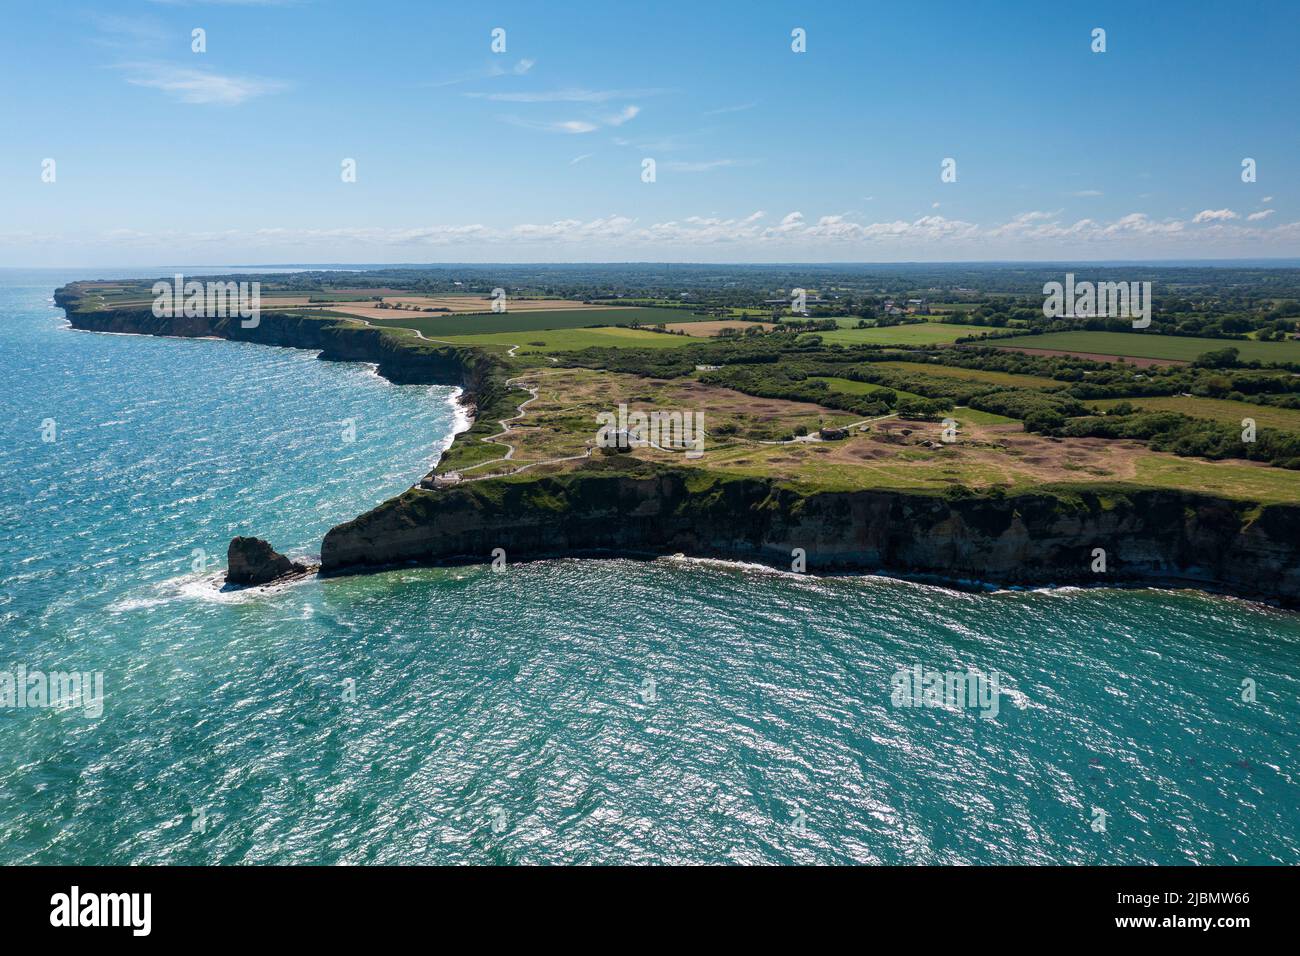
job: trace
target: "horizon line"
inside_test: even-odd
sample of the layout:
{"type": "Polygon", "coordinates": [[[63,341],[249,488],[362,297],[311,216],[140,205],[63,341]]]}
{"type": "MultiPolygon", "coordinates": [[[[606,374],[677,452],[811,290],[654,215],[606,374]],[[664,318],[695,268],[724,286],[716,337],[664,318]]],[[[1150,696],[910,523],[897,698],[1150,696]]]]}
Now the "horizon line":
{"type": "Polygon", "coordinates": [[[1300,268],[1300,256],[1255,256],[1243,257],[1126,259],[1122,258],[1085,259],[1077,258],[1039,259],[933,260],[773,260],[760,262],[650,259],[541,261],[537,260],[454,260],[419,262],[350,262],[344,261],[328,262],[294,261],[259,263],[204,263],[141,265],[0,265],[0,270],[155,269],[272,269],[283,268],[306,269],[345,269],[358,270],[388,268],[405,269],[472,267],[680,266],[727,267],[735,268],[792,267],[1002,266],[1054,266],[1078,264],[1101,265],[1197,265],[1271,263],[1290,263],[1300,268]]]}

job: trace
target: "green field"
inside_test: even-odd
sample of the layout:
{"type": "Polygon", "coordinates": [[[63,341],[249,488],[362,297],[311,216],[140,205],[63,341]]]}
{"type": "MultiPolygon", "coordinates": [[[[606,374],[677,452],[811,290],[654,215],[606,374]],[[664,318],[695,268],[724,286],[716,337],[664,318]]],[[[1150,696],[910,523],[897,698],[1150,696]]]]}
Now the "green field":
{"type": "Polygon", "coordinates": [[[509,312],[498,314],[477,314],[457,316],[430,314],[415,315],[373,321],[377,325],[415,329],[432,338],[500,333],[584,328],[600,326],[625,325],[635,322],[646,325],[704,320],[683,310],[644,308],[600,309],[509,312]]]}
{"type": "Polygon", "coordinates": [[[924,397],[908,392],[876,384],[835,377],[810,377],[808,381],[824,382],[835,392],[852,395],[867,395],[884,390],[893,391],[901,399],[923,399],[924,397]]]}
{"type": "Polygon", "coordinates": [[[950,415],[961,424],[999,425],[1004,424],[1020,424],[1020,420],[963,406],[957,406],[950,415]]]}
{"type": "Polygon", "coordinates": [[[1170,455],[1150,454],[1137,458],[1135,484],[1173,489],[1182,491],[1193,490],[1220,495],[1226,498],[1291,503],[1300,502],[1300,471],[1230,461],[1210,462],[1192,458],[1177,458],[1170,455]]]}
{"type": "Polygon", "coordinates": [[[921,362],[875,362],[874,367],[890,369],[908,373],[919,373],[942,378],[948,378],[979,382],[1008,387],[1041,388],[1063,388],[1066,384],[1046,377],[972,369],[921,362]]]}
{"type": "MultiPolygon", "coordinates": [[[[924,396],[886,386],[835,377],[810,377],[810,381],[826,382],[834,392],[856,395],[867,395],[886,389],[895,392],[899,399],[919,399],[924,400],[924,396]]],[[[954,409],[951,416],[962,424],[980,424],[984,425],[1007,424],[1019,424],[1019,420],[962,406],[954,409]]]]}
{"type": "Polygon", "coordinates": [[[445,340],[456,344],[490,348],[504,348],[519,345],[518,354],[529,353],[571,351],[594,347],[673,348],[700,341],[687,336],[651,332],[642,330],[610,327],[595,329],[567,329],[536,331],[506,332],[470,335],[443,336],[445,340]]]}
{"type": "Polygon", "coordinates": [[[1243,418],[1252,418],[1258,426],[1300,432],[1300,410],[1288,409],[1250,403],[1199,397],[1163,396],[1159,397],[1140,397],[1091,401],[1086,404],[1104,411],[1124,402],[1147,411],[1170,411],[1240,427],[1243,418]]]}
{"type": "Polygon", "coordinates": [[[928,322],[920,324],[911,324],[879,328],[841,328],[835,331],[815,333],[827,344],[837,343],[845,345],[874,344],[879,345],[930,345],[950,343],[960,337],[986,334],[990,331],[987,327],[949,323],[928,322]]]}
{"type": "Polygon", "coordinates": [[[999,341],[997,345],[1021,348],[1046,349],[1121,356],[1189,361],[1208,351],[1216,351],[1231,347],[1238,350],[1242,360],[1268,362],[1300,362],[1300,341],[1266,342],[1173,336],[1139,332],[1134,333],[1077,331],[1019,337],[999,341]]]}

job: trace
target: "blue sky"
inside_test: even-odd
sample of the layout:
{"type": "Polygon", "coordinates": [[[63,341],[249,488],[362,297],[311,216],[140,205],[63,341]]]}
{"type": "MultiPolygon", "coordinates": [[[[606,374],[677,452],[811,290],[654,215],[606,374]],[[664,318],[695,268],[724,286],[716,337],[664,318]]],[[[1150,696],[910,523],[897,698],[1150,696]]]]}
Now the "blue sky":
{"type": "Polygon", "coordinates": [[[7,5],[0,45],[0,265],[101,265],[484,261],[847,261],[1263,257],[1300,255],[1298,4],[1293,2],[861,2],[465,3],[332,0],[46,1],[7,5]],[[192,29],[206,30],[207,52],[191,52],[192,29]],[[956,159],[956,182],[939,180],[943,159],[956,159]],[[1106,53],[1090,51],[1095,27],[1106,29],[1106,53]],[[1241,182],[1245,157],[1257,162],[1257,182],[1241,182]],[[806,30],[806,53],[791,51],[794,28],[806,30]],[[342,182],[341,163],[356,160],[356,182],[342,182]],[[497,27],[506,30],[504,54],[490,48],[497,27]],[[655,182],[641,181],[645,159],[655,160],[655,182]],[[45,159],[54,159],[55,182],[41,182],[45,159]]]}

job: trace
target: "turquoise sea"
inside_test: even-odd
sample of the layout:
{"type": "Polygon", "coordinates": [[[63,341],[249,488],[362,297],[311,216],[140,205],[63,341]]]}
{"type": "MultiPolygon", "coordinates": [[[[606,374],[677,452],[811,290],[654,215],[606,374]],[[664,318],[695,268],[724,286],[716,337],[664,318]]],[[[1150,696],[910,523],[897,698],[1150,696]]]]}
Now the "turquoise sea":
{"type": "Polygon", "coordinates": [[[292,585],[266,594],[221,594],[212,585],[232,534],[257,533],[294,556],[314,553],[325,530],[409,486],[448,443],[454,422],[449,388],[391,386],[363,366],[319,362],[312,353],[228,343],[71,332],[49,298],[56,285],[88,274],[0,271],[0,670],[102,672],[103,714],[56,708],[0,708],[0,863],[886,863],[1300,863],[1300,615],[1190,592],[1068,590],[977,595],[875,577],[810,578],[706,561],[554,561],[491,569],[417,569],[292,585]],[[891,699],[893,674],[911,667],[998,675],[997,717],[967,706],[901,708],[891,699]]]}

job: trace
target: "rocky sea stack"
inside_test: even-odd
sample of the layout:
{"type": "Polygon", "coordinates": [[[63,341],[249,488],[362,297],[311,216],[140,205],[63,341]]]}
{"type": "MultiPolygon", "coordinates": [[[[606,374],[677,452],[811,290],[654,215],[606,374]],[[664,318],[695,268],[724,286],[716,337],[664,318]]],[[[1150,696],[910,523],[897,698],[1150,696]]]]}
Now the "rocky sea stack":
{"type": "Polygon", "coordinates": [[[272,548],[268,542],[259,538],[249,537],[234,537],[230,543],[228,550],[228,568],[225,580],[227,584],[243,586],[267,584],[281,578],[309,572],[308,566],[292,561],[272,548]]]}

